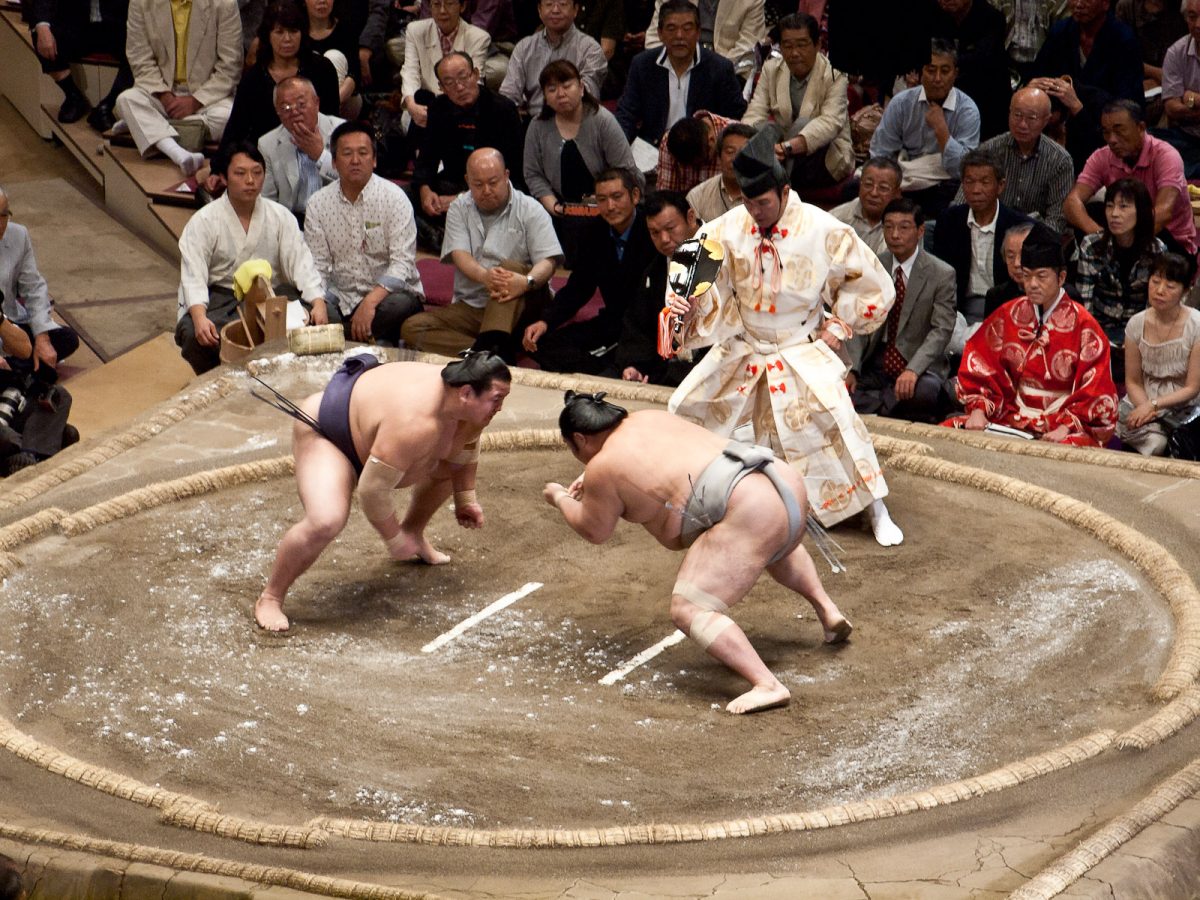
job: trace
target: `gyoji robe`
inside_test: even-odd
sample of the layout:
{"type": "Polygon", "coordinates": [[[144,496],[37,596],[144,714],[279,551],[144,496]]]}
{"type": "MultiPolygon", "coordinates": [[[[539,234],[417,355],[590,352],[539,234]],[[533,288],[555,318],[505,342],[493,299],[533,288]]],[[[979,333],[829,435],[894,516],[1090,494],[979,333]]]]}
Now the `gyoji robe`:
{"type": "MultiPolygon", "coordinates": [[[[957,394],[968,413],[982,408],[989,422],[1005,425],[1040,436],[1064,425],[1070,432],[1064,443],[1086,446],[1104,445],[1113,435],[1117,419],[1117,396],[1110,370],[1110,346],[1102,328],[1084,307],[1062,294],[1040,329],[1034,305],[1024,296],[1008,302],[991,314],[966,345],[958,376],[957,394]]],[[[943,423],[947,425],[962,425],[967,416],[956,416],[943,423]]]]}
{"type": "Polygon", "coordinates": [[[751,217],[740,205],[700,229],[724,248],[725,260],[712,288],[696,299],[680,339],[684,349],[714,345],[674,392],[668,409],[724,436],[751,422],[756,442],[770,446],[804,477],[811,509],[824,526],[840,522],[888,493],[866,426],[855,412],[845,384],[846,365],[818,336],[829,320],[843,339],[878,328],[895,299],[894,285],[876,256],[851,228],[790,192],[782,216],[765,241],[751,217]]]}

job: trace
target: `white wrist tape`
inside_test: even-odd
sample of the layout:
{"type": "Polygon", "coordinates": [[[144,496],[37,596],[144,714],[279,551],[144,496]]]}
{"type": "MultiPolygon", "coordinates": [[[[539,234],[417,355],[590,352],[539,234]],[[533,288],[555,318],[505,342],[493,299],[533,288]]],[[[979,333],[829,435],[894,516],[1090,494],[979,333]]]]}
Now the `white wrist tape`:
{"type": "Polygon", "coordinates": [[[455,507],[460,508],[473,504],[477,504],[477,495],[475,489],[470,490],[456,491],[453,496],[455,507]]]}

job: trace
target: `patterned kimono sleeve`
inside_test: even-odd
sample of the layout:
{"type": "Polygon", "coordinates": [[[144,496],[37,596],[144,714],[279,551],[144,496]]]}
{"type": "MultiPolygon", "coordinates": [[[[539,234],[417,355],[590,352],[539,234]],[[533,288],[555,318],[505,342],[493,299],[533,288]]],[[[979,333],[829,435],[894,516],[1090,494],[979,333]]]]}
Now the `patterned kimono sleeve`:
{"type": "Polygon", "coordinates": [[[1000,354],[1010,304],[1006,304],[991,315],[967,342],[957,376],[956,393],[968,414],[981,409],[989,421],[995,421],[1000,410],[1012,403],[1016,396],[1015,386],[1000,354]]]}
{"type": "MultiPolygon", "coordinates": [[[[1084,312],[1080,317],[1078,341],[1078,360],[1072,390],[1065,403],[1054,413],[1047,416],[1047,429],[1065,426],[1073,433],[1087,435],[1102,445],[1113,436],[1117,419],[1117,396],[1110,369],[1110,344],[1099,324],[1084,312]]],[[[1060,353],[1051,353],[1051,369],[1060,357],[1060,353]]]]}
{"type": "Polygon", "coordinates": [[[895,288],[878,258],[850,227],[841,227],[828,232],[824,242],[830,264],[825,283],[822,288],[822,301],[831,312],[830,323],[840,326],[845,335],[837,335],[845,341],[857,334],[867,334],[874,331],[882,325],[895,301],[895,288]]]}

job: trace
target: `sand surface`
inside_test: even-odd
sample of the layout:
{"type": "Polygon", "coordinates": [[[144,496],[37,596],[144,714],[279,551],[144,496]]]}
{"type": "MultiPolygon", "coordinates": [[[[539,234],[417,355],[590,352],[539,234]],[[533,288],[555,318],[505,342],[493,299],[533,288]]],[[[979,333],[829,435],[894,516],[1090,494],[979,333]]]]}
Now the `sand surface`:
{"type": "Polygon", "coordinates": [[[20,551],[27,564],[1,591],[0,708],[27,732],[82,758],[255,817],[296,822],[323,814],[408,823],[477,826],[574,826],[710,819],[804,809],[910,790],[979,773],[1104,727],[1121,728],[1150,712],[1149,689],[1166,659],[1170,614],[1128,562],[1055,519],[971,490],[902,474],[888,476],[908,540],[900,549],[883,549],[855,526],[835,528],[849,573],[822,576],[857,630],[847,647],[827,648],[808,605],[764,577],[733,615],[794,697],[790,707],[750,717],[730,717],[722,708],[743,683],[685,640],[609,687],[599,679],[672,632],[666,602],[679,560],[634,526],[622,525],[607,546],[595,547],[576,537],[539,497],[545,480],[571,481],[579,466],[565,451],[485,454],[479,482],[488,525],[479,533],[459,529],[445,510],[430,531],[455,562],[438,568],[392,562],[360,513],[289,596],[293,633],[280,638],[254,629],[250,612],[282,532],[300,513],[291,478],[250,485],[138,514],[74,539],[50,535],[20,551]],[[430,654],[421,648],[500,597],[532,582],[545,585],[430,654]]]}

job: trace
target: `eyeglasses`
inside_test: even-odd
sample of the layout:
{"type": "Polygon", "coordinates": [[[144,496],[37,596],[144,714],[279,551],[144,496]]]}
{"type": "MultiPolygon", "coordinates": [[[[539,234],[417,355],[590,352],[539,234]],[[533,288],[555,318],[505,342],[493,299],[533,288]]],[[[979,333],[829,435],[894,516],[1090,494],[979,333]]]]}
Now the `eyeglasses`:
{"type": "Polygon", "coordinates": [[[444,10],[461,6],[460,0],[431,0],[430,5],[430,9],[444,10]]]}
{"type": "Polygon", "coordinates": [[[551,10],[564,10],[574,5],[574,0],[541,0],[538,6],[551,10]]]}
{"type": "Polygon", "coordinates": [[[1042,114],[1015,112],[1010,112],[1010,118],[1014,119],[1021,122],[1034,123],[1040,121],[1044,118],[1042,114]]]}
{"type": "Polygon", "coordinates": [[[468,86],[478,81],[477,73],[473,72],[470,74],[458,77],[445,77],[439,78],[439,82],[444,88],[457,87],[459,88],[468,86]]]}
{"type": "Polygon", "coordinates": [[[309,108],[309,103],[305,100],[300,100],[296,102],[289,104],[286,103],[281,105],[280,110],[285,113],[298,112],[302,112],[309,108]]]}

